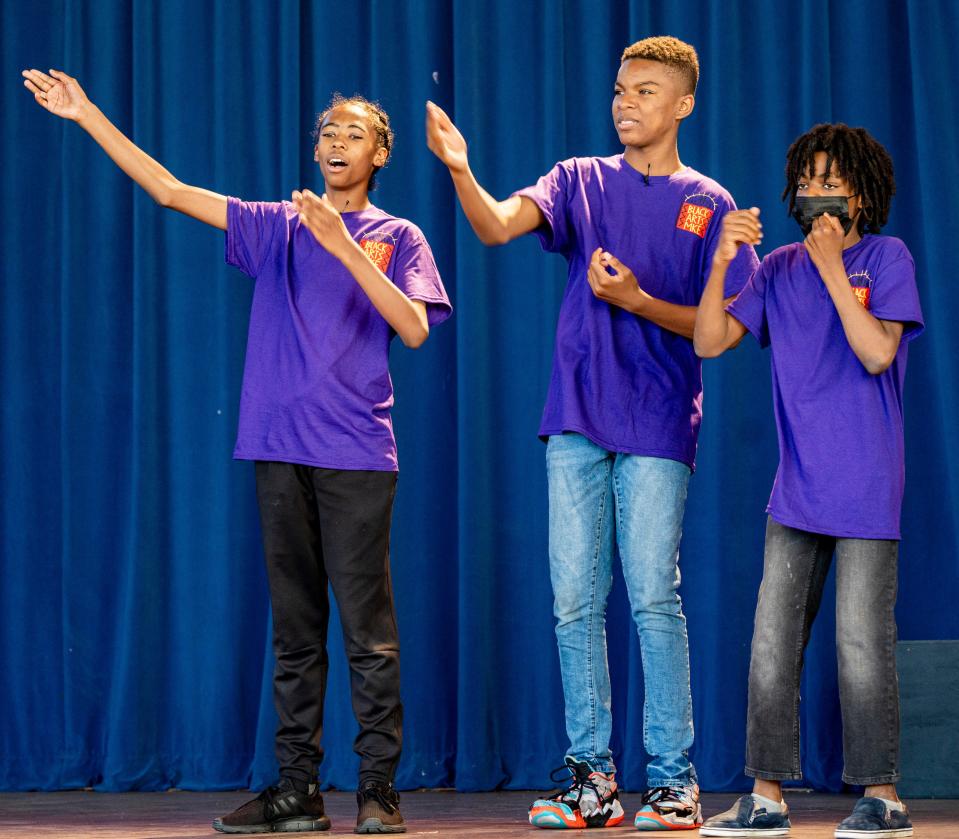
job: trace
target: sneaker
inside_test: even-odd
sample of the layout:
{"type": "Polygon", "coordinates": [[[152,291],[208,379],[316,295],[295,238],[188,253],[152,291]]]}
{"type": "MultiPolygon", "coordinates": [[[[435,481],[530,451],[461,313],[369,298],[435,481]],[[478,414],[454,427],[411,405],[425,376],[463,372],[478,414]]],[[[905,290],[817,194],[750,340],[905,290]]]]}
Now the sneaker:
{"type": "Polygon", "coordinates": [[[355,833],[360,834],[406,833],[406,826],[399,809],[400,797],[391,784],[374,780],[369,780],[362,783],[360,789],[357,793],[358,811],[355,833]]]}
{"type": "Polygon", "coordinates": [[[914,834],[906,806],[901,803],[901,809],[890,809],[883,799],[871,797],[862,797],[855,805],[852,813],[839,824],[834,834],[837,839],[857,839],[857,837],[909,837],[914,834]]]}
{"type": "Polygon", "coordinates": [[[765,807],[761,806],[750,793],[741,797],[732,808],[705,821],[700,831],[700,836],[741,837],[762,837],[787,836],[791,825],[788,816],[788,807],[784,806],[781,811],[769,812],[765,807]]]}
{"type": "Polygon", "coordinates": [[[310,792],[303,792],[297,789],[289,778],[282,778],[278,785],[267,788],[256,798],[246,803],[231,813],[213,821],[212,825],[215,830],[226,833],[254,833],[320,831],[330,830],[331,821],[325,814],[323,800],[315,784],[310,785],[310,792]]]}
{"type": "Polygon", "coordinates": [[[634,826],[640,830],[685,830],[694,829],[702,824],[702,812],[699,800],[699,788],[696,784],[689,786],[665,787],[656,787],[649,790],[642,797],[643,805],[635,815],[634,826]]]}
{"type": "Polygon", "coordinates": [[[618,788],[612,776],[599,772],[591,772],[588,763],[578,761],[567,755],[564,766],[551,773],[551,779],[557,782],[556,772],[568,771],[572,776],[570,787],[551,796],[534,801],[529,810],[529,823],[536,827],[552,829],[569,829],[617,826],[623,821],[625,813],[618,799],[618,788]]]}

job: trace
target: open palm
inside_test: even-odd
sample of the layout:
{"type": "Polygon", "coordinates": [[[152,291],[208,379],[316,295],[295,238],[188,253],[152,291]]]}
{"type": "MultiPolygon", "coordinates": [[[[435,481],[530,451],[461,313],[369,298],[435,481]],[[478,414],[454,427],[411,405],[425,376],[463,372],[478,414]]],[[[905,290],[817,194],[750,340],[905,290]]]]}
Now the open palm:
{"type": "Polygon", "coordinates": [[[61,71],[51,70],[51,75],[32,69],[22,71],[25,87],[33,93],[36,101],[49,112],[66,119],[77,120],[89,100],[77,81],[61,71]]]}
{"type": "Polygon", "coordinates": [[[467,145],[465,139],[443,110],[433,103],[429,101],[426,112],[426,122],[427,144],[430,150],[451,170],[465,170],[468,164],[467,151],[467,145]]]}

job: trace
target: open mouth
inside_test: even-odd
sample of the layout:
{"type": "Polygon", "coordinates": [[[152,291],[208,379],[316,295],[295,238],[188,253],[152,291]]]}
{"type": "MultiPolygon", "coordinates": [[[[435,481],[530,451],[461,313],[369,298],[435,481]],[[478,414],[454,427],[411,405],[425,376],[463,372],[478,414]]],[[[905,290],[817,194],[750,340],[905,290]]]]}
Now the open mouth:
{"type": "Polygon", "coordinates": [[[625,130],[638,126],[638,122],[635,120],[627,118],[621,118],[616,121],[617,128],[625,130]]]}
{"type": "Polygon", "coordinates": [[[332,157],[327,160],[328,167],[334,170],[339,170],[344,168],[348,165],[345,160],[339,157],[332,157]]]}

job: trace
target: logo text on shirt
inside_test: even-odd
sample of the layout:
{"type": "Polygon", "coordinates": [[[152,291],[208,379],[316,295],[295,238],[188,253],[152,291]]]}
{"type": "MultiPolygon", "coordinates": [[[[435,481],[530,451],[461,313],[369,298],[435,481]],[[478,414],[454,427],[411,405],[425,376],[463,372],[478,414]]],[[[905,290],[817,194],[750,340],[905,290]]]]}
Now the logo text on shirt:
{"type": "Polygon", "coordinates": [[[696,234],[699,238],[704,238],[712,217],[718,206],[714,197],[706,193],[698,193],[685,197],[676,224],[677,228],[696,234]],[[704,202],[709,202],[710,206],[706,206],[704,202]]]}
{"type": "Polygon", "coordinates": [[[853,273],[847,277],[852,289],[861,305],[868,310],[871,292],[872,279],[867,269],[853,273]]]}
{"type": "Polygon", "coordinates": [[[395,238],[388,234],[371,233],[363,238],[359,243],[365,254],[381,272],[385,273],[389,265],[390,260],[395,247],[395,238]]]}

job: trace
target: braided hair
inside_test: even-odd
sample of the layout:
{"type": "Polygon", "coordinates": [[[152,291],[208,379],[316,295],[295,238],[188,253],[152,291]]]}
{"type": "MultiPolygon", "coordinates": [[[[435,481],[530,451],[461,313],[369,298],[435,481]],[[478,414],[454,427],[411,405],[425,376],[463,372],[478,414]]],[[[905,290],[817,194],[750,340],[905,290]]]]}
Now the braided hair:
{"type": "MultiPolygon", "coordinates": [[[[387,113],[378,102],[369,100],[357,93],[347,98],[336,91],[325,109],[317,116],[314,127],[313,134],[314,145],[318,144],[322,125],[329,113],[336,108],[345,105],[358,105],[365,110],[371,127],[376,135],[377,146],[387,150],[387,160],[383,166],[388,163],[394,140],[394,134],[390,125],[390,120],[387,113]]],[[[368,183],[368,191],[376,188],[376,174],[382,166],[374,168],[368,183]]]]}
{"type": "Polygon", "coordinates": [[[817,124],[793,142],[787,151],[785,173],[786,185],[781,197],[788,200],[788,214],[794,211],[798,182],[808,175],[815,174],[814,157],[817,152],[825,152],[827,174],[835,163],[839,175],[853,188],[854,194],[859,195],[862,208],[858,222],[859,232],[879,233],[887,221],[892,197],[896,191],[892,159],[884,147],[863,128],[848,126],[842,123],[830,124],[817,124]]]}

